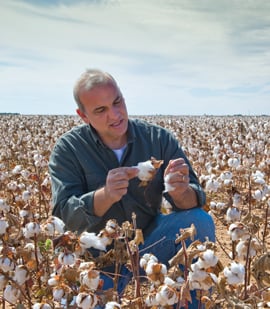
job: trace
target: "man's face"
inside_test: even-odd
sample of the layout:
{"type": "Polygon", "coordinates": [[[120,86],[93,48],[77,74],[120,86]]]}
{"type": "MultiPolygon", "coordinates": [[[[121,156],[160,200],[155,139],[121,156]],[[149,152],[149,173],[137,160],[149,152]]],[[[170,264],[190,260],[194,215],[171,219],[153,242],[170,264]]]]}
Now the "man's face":
{"type": "Polygon", "coordinates": [[[85,123],[90,123],[94,127],[105,144],[111,148],[121,148],[126,142],[126,135],[128,124],[128,116],[125,101],[120,91],[113,83],[106,84],[108,85],[97,86],[89,91],[82,91],[79,96],[84,107],[84,111],[76,110],[85,123]]]}

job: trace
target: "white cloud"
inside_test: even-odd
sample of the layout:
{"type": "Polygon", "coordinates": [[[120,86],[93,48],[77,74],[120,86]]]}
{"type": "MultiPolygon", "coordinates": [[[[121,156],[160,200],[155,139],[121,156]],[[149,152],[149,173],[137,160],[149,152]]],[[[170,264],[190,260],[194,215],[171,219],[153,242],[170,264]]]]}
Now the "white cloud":
{"type": "Polygon", "coordinates": [[[247,0],[222,0],[218,1],[172,0],[165,1],[159,0],[112,0],[110,1],[50,1],[50,5],[39,4],[35,1],[11,1],[0,4],[1,10],[0,29],[1,33],[0,88],[0,112],[43,113],[74,113],[75,107],[72,96],[73,83],[81,72],[87,67],[97,67],[110,72],[116,77],[123,91],[132,114],[166,113],[181,114],[192,114],[247,113],[248,108],[253,113],[270,113],[266,109],[269,98],[269,89],[270,63],[270,20],[269,13],[270,5],[267,1],[247,0]]]}

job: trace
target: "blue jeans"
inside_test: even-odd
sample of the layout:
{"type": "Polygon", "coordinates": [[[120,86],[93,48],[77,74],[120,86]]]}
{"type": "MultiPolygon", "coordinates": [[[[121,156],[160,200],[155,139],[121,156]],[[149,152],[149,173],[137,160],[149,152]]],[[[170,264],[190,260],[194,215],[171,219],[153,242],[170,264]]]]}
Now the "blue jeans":
{"type": "MultiPolygon", "coordinates": [[[[181,244],[175,244],[176,234],[180,234],[179,229],[189,227],[192,223],[195,225],[197,232],[195,238],[203,242],[206,240],[206,236],[211,242],[215,242],[215,226],[211,216],[200,208],[195,208],[188,210],[183,210],[166,215],[161,214],[157,216],[155,220],[148,229],[150,231],[145,238],[144,244],[139,246],[140,256],[146,253],[151,253],[157,257],[158,261],[168,266],[168,261],[178,252],[181,247],[181,244]],[[165,237],[162,241],[161,239],[165,237]]],[[[132,277],[132,274],[124,267],[122,267],[121,274],[118,285],[118,292],[121,294],[132,277]]],[[[104,278],[104,290],[112,288],[113,284],[111,279],[107,277],[104,278]]],[[[198,301],[196,300],[195,293],[191,293],[193,294],[192,304],[189,304],[189,308],[198,308],[198,301]]],[[[186,242],[187,246],[193,241],[187,240],[186,242]]]]}

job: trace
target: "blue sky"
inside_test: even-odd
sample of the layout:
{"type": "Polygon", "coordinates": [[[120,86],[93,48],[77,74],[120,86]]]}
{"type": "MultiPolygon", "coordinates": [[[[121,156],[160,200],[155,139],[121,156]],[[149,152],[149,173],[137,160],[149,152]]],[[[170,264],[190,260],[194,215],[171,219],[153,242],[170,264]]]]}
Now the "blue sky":
{"type": "Polygon", "coordinates": [[[270,114],[270,1],[266,0],[94,0],[60,0],[56,1],[36,0],[0,0],[0,112],[16,112],[24,114],[75,114],[76,107],[72,94],[73,85],[80,74],[87,68],[99,68],[109,72],[117,79],[125,98],[130,115],[162,114],[185,115],[225,115],[240,114],[251,115],[270,114]]]}

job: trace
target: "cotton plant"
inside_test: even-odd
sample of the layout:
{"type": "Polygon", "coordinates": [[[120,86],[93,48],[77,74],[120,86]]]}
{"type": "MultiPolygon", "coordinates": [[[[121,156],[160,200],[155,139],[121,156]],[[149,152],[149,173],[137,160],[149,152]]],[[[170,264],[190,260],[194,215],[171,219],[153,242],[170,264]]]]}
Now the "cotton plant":
{"type": "Polygon", "coordinates": [[[140,265],[145,271],[147,278],[151,282],[152,286],[151,291],[146,297],[145,302],[147,306],[165,306],[172,305],[177,303],[179,299],[179,292],[172,286],[176,283],[173,280],[167,277],[168,273],[166,265],[159,263],[157,258],[153,255],[148,253],[142,256],[140,260],[140,265]]]}
{"type": "Polygon", "coordinates": [[[191,264],[191,269],[188,276],[188,279],[191,290],[197,289],[202,290],[208,290],[214,285],[217,283],[217,276],[213,272],[209,271],[209,269],[213,269],[217,265],[218,259],[214,251],[210,249],[206,249],[206,250],[201,252],[198,259],[195,263],[191,264]]]}
{"type": "MultiPolygon", "coordinates": [[[[32,309],[66,308],[71,305],[80,308],[91,308],[100,304],[110,308],[128,308],[137,305],[135,298],[127,296],[116,303],[115,298],[104,301],[99,296],[102,281],[98,280],[99,265],[89,253],[90,248],[100,249],[102,261],[109,259],[113,252],[107,248],[114,241],[124,241],[125,233],[112,221],[98,234],[76,234],[63,232],[65,228],[63,224],[50,217],[50,179],[47,168],[49,153],[58,137],[75,124],[79,123],[76,117],[55,117],[51,118],[23,116],[0,117],[3,144],[0,155],[0,236],[1,240],[0,257],[0,288],[2,292],[1,306],[26,307],[32,305],[32,309]]],[[[192,288],[196,286],[197,275],[205,279],[196,287],[206,288],[211,285],[212,295],[206,290],[199,290],[201,302],[222,301],[225,306],[250,308],[249,299],[253,300],[255,306],[259,308],[270,308],[269,284],[267,275],[269,271],[268,245],[270,196],[269,177],[270,157],[269,136],[270,128],[269,121],[263,117],[222,117],[217,119],[209,117],[197,117],[167,118],[153,117],[152,121],[156,122],[160,121],[175,133],[183,145],[183,149],[191,159],[201,182],[210,199],[207,203],[217,223],[223,226],[224,234],[227,226],[230,240],[234,244],[235,256],[227,255],[230,262],[218,270],[219,264],[204,269],[199,261],[203,253],[214,248],[209,245],[195,243],[179,253],[173,265],[169,265],[164,273],[164,280],[156,281],[156,285],[149,279],[146,296],[140,298],[144,305],[150,304],[162,307],[161,303],[172,303],[180,299],[182,294],[190,290],[186,279],[195,277],[192,288]],[[185,264],[185,253],[187,253],[187,277],[178,267],[185,264]],[[226,212],[229,206],[233,207],[230,211],[227,222],[226,212]],[[240,210],[235,218],[231,215],[236,209],[240,210]],[[250,277],[254,277],[256,282],[249,285],[250,277]],[[215,274],[219,278],[217,282],[211,274],[215,274]],[[167,294],[173,296],[168,299],[167,294]]],[[[226,237],[221,237],[215,245],[222,246],[226,237]]],[[[227,244],[222,248],[225,253],[229,250],[227,244]]]]}

